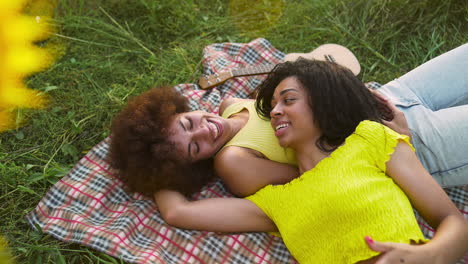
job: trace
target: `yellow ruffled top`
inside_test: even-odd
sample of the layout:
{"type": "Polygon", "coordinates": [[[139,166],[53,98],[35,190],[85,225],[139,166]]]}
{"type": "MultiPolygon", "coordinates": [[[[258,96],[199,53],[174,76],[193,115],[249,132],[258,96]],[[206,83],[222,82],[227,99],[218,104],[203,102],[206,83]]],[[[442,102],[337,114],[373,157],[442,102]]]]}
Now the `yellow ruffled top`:
{"type": "Polygon", "coordinates": [[[276,224],[287,247],[299,263],[354,263],[380,254],[370,250],[364,240],[364,236],[370,236],[377,241],[404,243],[426,241],[418,225],[411,205],[406,195],[385,172],[387,162],[390,158],[398,142],[402,141],[410,145],[408,137],[397,133],[383,125],[372,121],[362,121],[353,134],[346,139],[345,143],[316,165],[316,167],[285,185],[266,186],[255,194],[246,198],[261,208],[276,224]]]}

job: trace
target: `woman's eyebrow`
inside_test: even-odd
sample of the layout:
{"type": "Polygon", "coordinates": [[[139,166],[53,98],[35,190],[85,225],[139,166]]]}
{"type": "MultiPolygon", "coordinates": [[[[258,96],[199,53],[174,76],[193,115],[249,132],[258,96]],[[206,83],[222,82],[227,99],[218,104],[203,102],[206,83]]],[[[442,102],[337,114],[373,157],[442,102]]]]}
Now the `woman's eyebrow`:
{"type": "Polygon", "coordinates": [[[290,88],[288,89],[284,89],[286,90],[281,91],[279,95],[282,95],[288,92],[293,91],[298,92],[298,90],[294,88],[290,88]]]}
{"type": "MultiPolygon", "coordinates": [[[[294,92],[299,93],[299,91],[297,89],[293,88],[287,88],[289,89],[282,90],[279,94],[279,96],[283,96],[286,93],[290,92],[294,92]]],[[[272,102],[276,101],[276,99],[274,95],[273,94],[271,101],[272,102]]]]}

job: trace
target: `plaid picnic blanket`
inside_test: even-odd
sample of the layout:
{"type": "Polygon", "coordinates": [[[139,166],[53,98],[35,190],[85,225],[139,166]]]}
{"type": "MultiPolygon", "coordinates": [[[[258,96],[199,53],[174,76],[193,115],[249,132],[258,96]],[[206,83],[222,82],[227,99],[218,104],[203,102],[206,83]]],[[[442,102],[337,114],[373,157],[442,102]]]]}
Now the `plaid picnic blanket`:
{"type": "MultiPolygon", "coordinates": [[[[94,147],[77,163],[73,169],[47,192],[35,209],[25,217],[33,228],[39,228],[44,232],[64,241],[82,244],[129,262],[142,263],[296,263],[280,238],[266,233],[233,233],[227,234],[186,230],[171,227],[163,221],[154,202],[138,194],[131,194],[124,191],[122,182],[113,176],[113,172],[106,160],[110,139],[106,138],[94,147]]],[[[207,46],[203,52],[204,73],[209,74],[235,68],[278,63],[283,60],[284,54],[275,48],[266,39],[257,39],[249,43],[224,43],[207,46]]],[[[182,84],[174,87],[189,99],[191,109],[199,109],[216,113],[220,102],[226,97],[247,97],[266,76],[260,75],[232,79],[221,85],[209,90],[201,90],[197,84],[182,84]]],[[[194,195],[193,199],[203,199],[213,197],[232,197],[221,181],[216,179],[194,195]]],[[[468,186],[447,189],[447,192],[468,219],[468,186]]],[[[426,237],[433,237],[433,230],[418,215],[418,220],[426,237]]],[[[373,83],[369,86],[378,87],[378,83],[373,83]]]]}

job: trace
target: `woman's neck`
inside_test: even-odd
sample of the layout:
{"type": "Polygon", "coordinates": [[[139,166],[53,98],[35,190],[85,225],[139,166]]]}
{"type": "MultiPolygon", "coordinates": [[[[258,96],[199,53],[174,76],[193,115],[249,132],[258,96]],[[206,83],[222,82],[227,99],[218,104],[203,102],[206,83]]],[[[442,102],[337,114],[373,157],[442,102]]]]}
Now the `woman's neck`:
{"type": "Polygon", "coordinates": [[[330,155],[330,153],[324,152],[317,147],[316,143],[316,139],[308,141],[306,144],[302,144],[295,149],[300,173],[301,174],[309,170],[314,168],[319,162],[330,155]]]}

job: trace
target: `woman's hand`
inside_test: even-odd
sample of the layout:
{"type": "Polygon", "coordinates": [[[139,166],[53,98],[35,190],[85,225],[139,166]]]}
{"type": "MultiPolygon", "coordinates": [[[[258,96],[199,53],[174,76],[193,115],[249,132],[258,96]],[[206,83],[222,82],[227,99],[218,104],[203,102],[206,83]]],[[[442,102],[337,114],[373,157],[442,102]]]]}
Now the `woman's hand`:
{"type": "Polygon", "coordinates": [[[394,117],[391,121],[387,121],[383,120],[383,124],[390,128],[398,133],[409,136],[411,139],[411,132],[409,128],[408,123],[404,114],[401,110],[400,110],[390,101],[384,96],[375,90],[370,90],[378,100],[385,104],[392,112],[394,116],[394,117]]]}
{"type": "Polygon", "coordinates": [[[368,235],[365,240],[369,248],[374,251],[382,253],[378,260],[375,264],[399,264],[403,263],[414,264],[419,264],[436,263],[436,258],[429,252],[425,250],[422,246],[388,242],[381,242],[372,240],[368,235]]]}

